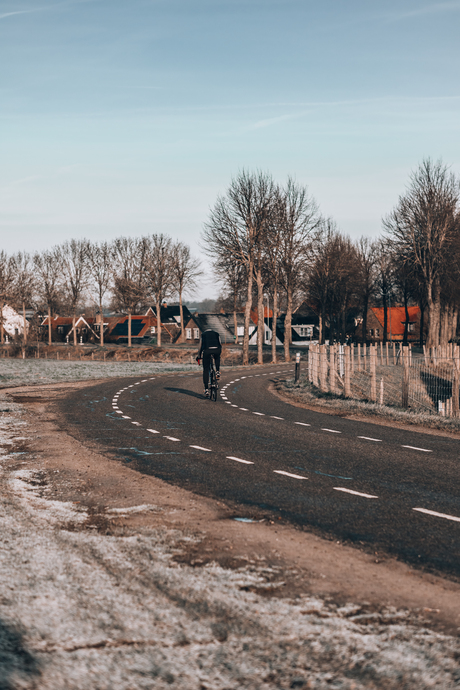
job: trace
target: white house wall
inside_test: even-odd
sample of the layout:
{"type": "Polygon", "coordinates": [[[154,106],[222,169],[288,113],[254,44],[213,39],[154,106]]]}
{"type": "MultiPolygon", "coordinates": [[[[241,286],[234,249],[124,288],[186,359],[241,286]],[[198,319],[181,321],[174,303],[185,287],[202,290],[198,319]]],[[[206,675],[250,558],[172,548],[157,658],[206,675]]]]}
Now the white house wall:
{"type": "MultiPolygon", "coordinates": [[[[7,305],[5,305],[2,310],[3,320],[3,326],[4,330],[9,336],[13,337],[17,334],[23,334],[24,328],[24,320],[22,316],[17,313],[14,309],[7,305]]],[[[26,328],[28,331],[28,324],[26,320],[26,328]]]]}

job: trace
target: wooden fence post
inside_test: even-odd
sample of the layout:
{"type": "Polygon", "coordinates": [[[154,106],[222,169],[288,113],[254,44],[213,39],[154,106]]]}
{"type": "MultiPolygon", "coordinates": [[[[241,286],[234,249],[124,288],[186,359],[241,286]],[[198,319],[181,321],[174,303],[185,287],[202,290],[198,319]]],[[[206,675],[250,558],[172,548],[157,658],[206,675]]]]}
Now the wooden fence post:
{"type": "Polygon", "coordinates": [[[408,408],[409,404],[409,365],[407,347],[402,347],[402,358],[404,367],[402,381],[402,408],[408,408]]]}
{"type": "Polygon", "coordinates": [[[324,392],[328,392],[327,379],[327,371],[328,367],[327,354],[326,346],[324,345],[320,347],[320,354],[319,352],[320,359],[320,387],[324,392]]]}
{"type": "Polygon", "coordinates": [[[336,346],[331,344],[329,351],[329,385],[331,393],[336,394],[336,346]]]}
{"type": "Polygon", "coordinates": [[[377,401],[376,376],[376,368],[377,348],[376,344],[369,347],[369,364],[371,376],[371,394],[370,396],[372,401],[375,402],[377,401]]]}
{"type": "Polygon", "coordinates": [[[353,352],[349,346],[345,346],[344,350],[345,354],[344,361],[345,368],[344,375],[344,394],[346,398],[351,398],[350,370],[350,361],[353,356],[353,352]]]}
{"type": "Polygon", "coordinates": [[[384,377],[382,376],[380,380],[380,399],[379,401],[381,406],[384,404],[384,377]]]}
{"type": "Polygon", "coordinates": [[[455,419],[459,417],[459,396],[460,392],[459,387],[459,362],[458,358],[454,358],[452,363],[453,365],[452,393],[452,415],[455,419]]]}

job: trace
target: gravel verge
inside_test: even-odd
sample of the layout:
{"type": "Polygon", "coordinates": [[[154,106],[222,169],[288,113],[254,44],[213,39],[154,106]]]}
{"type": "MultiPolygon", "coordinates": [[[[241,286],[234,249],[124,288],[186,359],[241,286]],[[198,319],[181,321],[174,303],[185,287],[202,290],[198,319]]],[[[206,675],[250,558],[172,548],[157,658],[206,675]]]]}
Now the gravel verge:
{"type": "MultiPolygon", "coordinates": [[[[0,564],[0,689],[87,690],[120,690],[176,688],[192,690],[315,688],[451,689],[460,687],[460,641],[455,635],[439,633],[408,608],[383,605],[377,609],[364,602],[314,595],[300,588],[282,594],[287,572],[255,551],[227,567],[208,548],[200,529],[186,528],[211,502],[186,503],[184,491],[176,493],[153,478],[144,479],[130,470],[113,465],[109,461],[57,439],[54,447],[46,437],[46,407],[37,426],[36,413],[15,402],[5,393],[0,396],[0,510],[2,557],[0,564]],[[67,462],[58,466],[58,460],[65,455],[67,462]]],[[[308,581],[308,572],[302,568],[295,577],[308,581]]],[[[288,539],[288,531],[280,532],[281,541],[288,539]]],[[[247,527],[233,523],[239,531],[247,527]]]]}

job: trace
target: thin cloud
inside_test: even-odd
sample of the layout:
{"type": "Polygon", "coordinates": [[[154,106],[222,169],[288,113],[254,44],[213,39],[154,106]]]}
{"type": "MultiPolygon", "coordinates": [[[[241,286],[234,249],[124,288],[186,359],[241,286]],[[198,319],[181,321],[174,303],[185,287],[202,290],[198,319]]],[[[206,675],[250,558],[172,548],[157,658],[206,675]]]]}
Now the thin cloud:
{"type": "Polygon", "coordinates": [[[391,15],[391,18],[395,20],[402,20],[408,18],[437,14],[442,14],[460,11],[460,1],[456,0],[449,2],[444,2],[427,5],[411,10],[397,12],[391,15]]]}
{"type": "Polygon", "coordinates": [[[94,1],[92,0],[66,0],[66,1],[45,6],[36,8],[27,9],[8,12],[0,14],[0,20],[2,20],[12,16],[19,15],[34,13],[51,10],[56,8],[78,4],[82,4],[94,1]]]}

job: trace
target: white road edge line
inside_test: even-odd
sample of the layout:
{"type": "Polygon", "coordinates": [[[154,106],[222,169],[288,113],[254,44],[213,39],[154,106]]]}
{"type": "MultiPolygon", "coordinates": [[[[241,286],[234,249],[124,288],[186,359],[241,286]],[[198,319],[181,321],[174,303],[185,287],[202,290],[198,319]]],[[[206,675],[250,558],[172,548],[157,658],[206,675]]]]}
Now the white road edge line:
{"type": "Polygon", "coordinates": [[[229,459],[245,464],[254,464],[254,462],[249,461],[233,456],[226,456],[227,459],[229,459]]]}
{"type": "Polygon", "coordinates": [[[212,452],[211,449],[209,449],[196,445],[190,445],[189,447],[204,451],[208,452],[212,452]]]}
{"type": "Polygon", "coordinates": [[[274,470],[273,472],[278,474],[297,479],[304,480],[309,479],[306,477],[302,476],[284,471],[278,470],[274,470]]]}
{"type": "Polygon", "coordinates": [[[372,499],[378,499],[378,496],[374,495],[370,495],[365,493],[358,492],[353,490],[341,487],[333,487],[334,489],[335,490],[367,498],[372,499]]]}
{"type": "Polygon", "coordinates": [[[417,447],[413,447],[408,445],[403,445],[402,447],[419,451],[424,452],[432,452],[432,450],[417,447]]]}
{"type": "Polygon", "coordinates": [[[460,522],[460,517],[453,516],[448,514],[445,514],[430,510],[422,508],[413,508],[413,510],[433,516],[442,518],[457,522],[460,522]]]}
{"type": "Polygon", "coordinates": [[[358,438],[371,441],[378,442],[383,442],[381,441],[383,440],[374,438],[362,436],[358,436],[358,438]]]}

